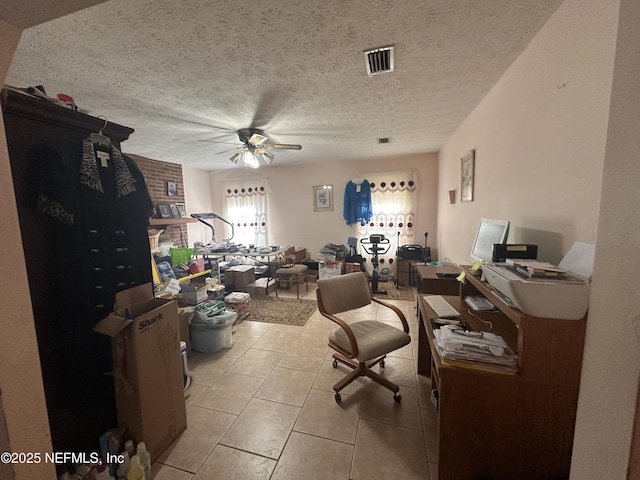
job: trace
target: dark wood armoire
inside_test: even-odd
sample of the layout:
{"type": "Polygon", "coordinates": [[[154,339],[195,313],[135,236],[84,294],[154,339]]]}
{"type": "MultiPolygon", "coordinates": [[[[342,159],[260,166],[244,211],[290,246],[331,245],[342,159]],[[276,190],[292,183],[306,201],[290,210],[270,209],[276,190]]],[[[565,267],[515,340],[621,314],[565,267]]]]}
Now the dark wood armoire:
{"type": "MultiPolygon", "coordinates": [[[[78,364],[70,364],[65,351],[74,347],[64,333],[64,318],[57,318],[55,308],[61,285],[54,285],[62,276],[54,270],[60,268],[60,255],[71,265],[76,254],[72,251],[65,251],[51,237],[51,231],[41,211],[37,210],[34,196],[32,150],[36,145],[63,140],[68,141],[81,141],[93,133],[102,131],[117,149],[134,130],[99,118],[78,112],[5,87],[0,94],[27,271],[53,446],[54,451],[77,451],[98,450],[98,436],[117,425],[113,387],[113,379],[106,374],[98,383],[89,385],[81,381],[69,383],[78,364]]],[[[89,325],[79,338],[95,339],[89,325]]],[[[70,287],[61,294],[71,297],[78,294],[69,282],[70,287]]],[[[107,345],[110,339],[106,338],[98,341],[107,345]]],[[[105,351],[96,351],[96,355],[102,355],[105,351]]]]}

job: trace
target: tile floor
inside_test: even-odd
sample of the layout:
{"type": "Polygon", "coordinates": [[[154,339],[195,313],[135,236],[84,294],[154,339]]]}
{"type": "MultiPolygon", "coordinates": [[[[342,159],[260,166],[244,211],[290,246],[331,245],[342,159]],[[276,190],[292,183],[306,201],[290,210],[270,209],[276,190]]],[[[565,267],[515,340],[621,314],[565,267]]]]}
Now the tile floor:
{"type": "MultiPolygon", "coordinates": [[[[410,326],[412,343],[389,355],[384,369],[378,366],[374,368],[399,385],[403,402],[396,403],[391,392],[368,379],[360,378],[343,390],[341,405],[335,402],[332,387],[349,370],[341,364],[336,370],[332,365],[332,350],[327,347],[327,333],[335,325],[316,311],[304,327],[252,322],[249,317],[233,328],[233,347],[208,355],[194,353],[189,359],[189,368],[193,375],[193,383],[186,393],[188,430],[153,464],[153,480],[263,479],[267,480],[360,479],[437,479],[437,420],[430,399],[430,380],[416,374],[417,322],[415,302],[395,301],[403,309],[410,326]]],[[[386,322],[396,322],[383,307],[372,305],[348,314],[348,321],[376,318],[386,322]]],[[[303,298],[315,299],[315,284],[311,283],[303,298]]],[[[281,291],[280,295],[295,296],[295,290],[281,291]]]]}

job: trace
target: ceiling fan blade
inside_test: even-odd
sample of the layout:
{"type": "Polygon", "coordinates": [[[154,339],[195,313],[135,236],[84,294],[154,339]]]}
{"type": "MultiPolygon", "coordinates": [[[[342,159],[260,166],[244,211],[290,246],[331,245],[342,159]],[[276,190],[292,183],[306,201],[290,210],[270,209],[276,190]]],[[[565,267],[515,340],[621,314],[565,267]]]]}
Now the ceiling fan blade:
{"type": "Polygon", "coordinates": [[[225,153],[233,151],[241,150],[244,147],[234,147],[236,148],[227,149],[219,152],[213,153],[216,155],[225,153]]]}
{"type": "Polygon", "coordinates": [[[277,149],[300,150],[302,149],[302,145],[290,144],[266,144],[262,146],[266,148],[277,149]]]}
{"type": "Polygon", "coordinates": [[[207,143],[213,143],[228,144],[237,145],[238,143],[237,141],[235,142],[220,141],[212,140],[206,140],[200,139],[197,141],[207,143]]]}

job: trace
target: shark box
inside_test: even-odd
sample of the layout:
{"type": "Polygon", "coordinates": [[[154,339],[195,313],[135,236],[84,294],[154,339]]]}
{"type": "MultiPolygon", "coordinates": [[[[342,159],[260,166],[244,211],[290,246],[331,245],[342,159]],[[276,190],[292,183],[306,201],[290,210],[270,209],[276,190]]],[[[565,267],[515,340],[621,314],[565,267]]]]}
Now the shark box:
{"type": "Polygon", "coordinates": [[[186,429],[186,413],[178,315],[178,309],[175,300],[154,298],[152,284],[146,284],[117,293],[115,311],[96,324],[93,331],[110,336],[112,340],[113,366],[118,422],[120,427],[126,428],[126,435],[136,443],[144,440],[153,462],[186,429]]]}

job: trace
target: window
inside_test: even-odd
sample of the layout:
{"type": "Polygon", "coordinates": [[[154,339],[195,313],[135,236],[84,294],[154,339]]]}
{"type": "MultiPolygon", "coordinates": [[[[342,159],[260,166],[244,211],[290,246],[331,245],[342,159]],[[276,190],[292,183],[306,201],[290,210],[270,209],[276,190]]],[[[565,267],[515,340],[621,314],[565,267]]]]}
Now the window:
{"type": "MultiPolygon", "coordinates": [[[[383,234],[390,242],[390,247],[386,254],[379,256],[379,269],[389,268],[390,274],[394,274],[396,253],[399,245],[415,244],[415,221],[416,191],[415,170],[407,170],[405,171],[377,172],[364,175],[371,185],[371,193],[373,217],[366,225],[360,223],[357,228],[358,241],[363,238],[367,238],[372,234],[383,234]]],[[[371,271],[372,265],[365,251],[360,247],[360,253],[367,257],[367,269],[371,271]]]]}
{"type": "Polygon", "coordinates": [[[225,182],[225,218],[234,225],[234,235],[233,242],[237,244],[261,246],[265,247],[269,245],[269,238],[268,199],[269,193],[268,178],[252,178],[225,182]]]}

